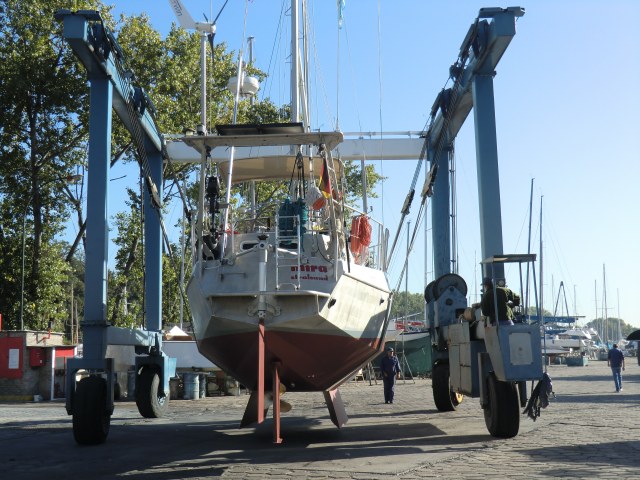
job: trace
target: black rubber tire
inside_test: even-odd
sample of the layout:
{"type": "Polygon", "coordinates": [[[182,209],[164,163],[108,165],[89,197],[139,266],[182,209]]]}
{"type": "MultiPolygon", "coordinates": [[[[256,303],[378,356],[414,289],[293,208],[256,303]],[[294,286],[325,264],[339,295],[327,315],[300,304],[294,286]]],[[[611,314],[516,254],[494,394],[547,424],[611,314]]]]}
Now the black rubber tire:
{"type": "Polygon", "coordinates": [[[518,434],[520,421],[519,400],[518,390],[515,383],[509,382],[498,381],[494,374],[490,374],[487,380],[488,404],[484,410],[485,422],[488,430],[491,435],[498,438],[510,438],[514,437],[518,434]]]}
{"type": "Polygon", "coordinates": [[[463,400],[463,396],[453,391],[452,392],[450,381],[450,371],[448,363],[440,363],[435,365],[432,374],[432,384],[433,396],[436,407],[440,412],[451,411],[455,411],[457,407],[463,400]]]}
{"type": "Polygon", "coordinates": [[[83,445],[95,445],[103,443],[106,439],[108,435],[110,426],[110,415],[107,411],[106,407],[107,387],[105,379],[98,376],[91,376],[82,379],[78,384],[74,393],[72,410],[73,420],[73,429],[74,437],[77,443],[83,445]]]}
{"type": "Polygon", "coordinates": [[[160,378],[157,372],[152,367],[143,367],[139,375],[135,390],[135,394],[136,404],[141,415],[146,418],[160,418],[165,414],[170,399],[170,395],[165,395],[160,384],[160,378]]]}

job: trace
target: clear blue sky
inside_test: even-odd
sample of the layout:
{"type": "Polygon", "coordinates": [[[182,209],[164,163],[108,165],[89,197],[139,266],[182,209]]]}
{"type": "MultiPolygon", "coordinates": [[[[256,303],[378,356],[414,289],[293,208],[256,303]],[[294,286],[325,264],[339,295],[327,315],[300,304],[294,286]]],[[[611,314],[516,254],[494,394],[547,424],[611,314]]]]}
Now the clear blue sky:
{"type": "MultiPolygon", "coordinates": [[[[538,0],[520,4],[527,12],[518,22],[516,35],[497,68],[495,92],[504,243],[505,253],[526,253],[530,181],[534,177],[534,252],[538,252],[539,199],[543,196],[543,219],[545,308],[553,311],[560,281],[565,283],[570,312],[591,318],[602,313],[603,264],[606,268],[608,316],[619,316],[640,328],[640,316],[634,300],[640,289],[639,209],[635,208],[640,172],[640,95],[634,83],[640,75],[640,2],[635,0],[538,0]]],[[[336,1],[308,0],[313,16],[318,74],[313,75],[316,94],[312,97],[315,128],[334,129],[337,107],[341,131],[389,131],[422,130],[437,92],[444,86],[463,39],[481,7],[510,6],[516,2],[395,0],[346,0],[343,28],[338,35],[336,1]],[[339,57],[340,89],[336,88],[339,57]]],[[[273,80],[262,89],[277,103],[288,103],[288,76],[282,53],[288,42],[288,18],[281,39],[276,35],[282,0],[231,0],[218,21],[217,40],[237,52],[242,42],[245,5],[249,5],[244,36],[255,36],[254,55],[257,66],[271,73],[273,80]]],[[[478,291],[480,251],[474,129],[471,115],[457,138],[456,147],[460,273],[467,281],[470,291],[478,291]]],[[[379,192],[385,198],[373,202],[374,215],[383,219],[395,233],[400,209],[415,167],[415,162],[375,164],[388,178],[379,192]]],[[[174,19],[168,1],[115,0],[115,13],[147,13],[156,29],[165,35],[174,19]]],[[[424,247],[420,242],[411,258],[409,290],[422,292],[424,277],[424,247]]],[[[196,21],[220,9],[224,1],[195,0],[183,0],[196,21]]],[[[391,272],[391,283],[396,284],[401,262],[397,261],[391,272]]],[[[417,209],[412,208],[412,224],[417,209]]]]}

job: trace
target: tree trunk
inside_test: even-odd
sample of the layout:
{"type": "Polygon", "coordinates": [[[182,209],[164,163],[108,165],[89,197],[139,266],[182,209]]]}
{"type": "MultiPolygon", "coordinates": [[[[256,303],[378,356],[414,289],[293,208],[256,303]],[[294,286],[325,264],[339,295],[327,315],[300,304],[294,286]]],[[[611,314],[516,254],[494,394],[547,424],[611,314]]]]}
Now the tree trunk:
{"type": "MultiPolygon", "coordinates": [[[[135,236],[132,243],[126,263],[122,272],[122,277],[126,280],[136,259],[137,248],[139,241],[139,237],[135,236]]],[[[126,283],[116,290],[114,297],[114,305],[110,322],[112,325],[116,325],[116,321],[120,310],[120,305],[123,299],[126,283]]]]}

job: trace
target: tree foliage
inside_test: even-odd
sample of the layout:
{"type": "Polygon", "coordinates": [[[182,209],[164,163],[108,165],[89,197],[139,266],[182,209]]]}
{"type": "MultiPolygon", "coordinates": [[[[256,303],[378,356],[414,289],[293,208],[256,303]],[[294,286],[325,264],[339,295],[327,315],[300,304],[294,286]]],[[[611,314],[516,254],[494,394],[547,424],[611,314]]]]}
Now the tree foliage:
{"type": "Polygon", "coordinates": [[[415,314],[420,314],[418,320],[423,318],[425,300],[422,293],[415,293],[400,291],[402,292],[394,292],[391,313],[391,318],[394,319],[405,317],[405,315],[409,317],[415,314]]]}
{"type": "MultiPolygon", "coordinates": [[[[152,28],[146,15],[112,18],[108,7],[98,0],[87,0],[70,5],[68,0],[0,0],[0,190],[0,267],[4,268],[0,281],[0,310],[9,328],[19,328],[21,304],[24,311],[24,324],[27,329],[46,328],[52,319],[57,330],[70,328],[70,312],[82,309],[84,265],[81,245],[85,227],[82,186],[69,186],[68,180],[73,174],[84,173],[87,165],[89,88],[86,72],[62,36],[62,24],[54,20],[54,12],[62,8],[97,9],[115,33],[126,60],[125,68],[135,72],[135,82],[145,90],[154,103],[155,118],[162,133],[181,133],[200,124],[199,35],[173,26],[165,38],[152,28]],[[76,241],[69,245],[58,240],[72,211],[75,216],[79,231],[76,241]],[[21,297],[24,259],[24,304],[21,297]]],[[[112,218],[114,241],[118,248],[114,267],[109,273],[108,317],[115,325],[138,326],[144,322],[144,273],[140,202],[140,191],[130,191],[126,209],[112,218]]],[[[233,97],[226,87],[228,79],[236,73],[235,54],[223,43],[215,45],[208,61],[208,104],[207,127],[210,132],[216,124],[232,123],[233,97]]],[[[180,310],[179,267],[180,245],[165,246],[163,258],[163,314],[165,323],[176,323],[180,310]],[[169,248],[177,254],[174,260],[168,257],[169,248]]],[[[243,99],[238,108],[238,123],[263,123],[289,120],[289,107],[276,105],[267,99],[253,103],[243,99]]],[[[121,122],[114,114],[111,161],[139,162],[135,148],[125,149],[132,139],[121,122]]],[[[175,197],[174,181],[184,182],[192,167],[175,165],[165,169],[165,201],[175,197]]],[[[361,195],[360,167],[357,163],[348,162],[345,167],[349,203],[361,195]]],[[[286,183],[260,182],[257,189],[259,200],[264,200],[287,189],[286,183]]],[[[379,177],[371,167],[366,168],[370,196],[379,177]]],[[[246,202],[248,190],[240,187],[234,192],[237,205],[246,202]]],[[[248,71],[262,81],[267,75],[251,64],[248,71]]],[[[191,200],[195,198],[197,187],[186,184],[191,200]]]]}
{"type": "MultiPolygon", "coordinates": [[[[62,26],[52,18],[56,9],[68,7],[68,2],[60,0],[37,0],[26,2],[18,0],[0,0],[0,148],[0,236],[2,240],[2,258],[7,269],[0,283],[0,291],[5,293],[0,300],[0,309],[11,326],[19,327],[22,284],[22,259],[26,258],[24,270],[24,323],[26,328],[40,327],[51,318],[62,321],[62,299],[58,286],[69,270],[59,258],[64,246],[54,241],[68,214],[70,189],[66,188],[66,180],[84,160],[87,134],[86,107],[87,95],[86,74],[76,61],[62,35],[62,26]]],[[[103,7],[96,1],[85,1],[87,8],[103,7]]]]}
{"type": "Polygon", "coordinates": [[[625,338],[634,331],[639,329],[627,323],[624,320],[613,317],[605,319],[601,318],[597,318],[590,321],[584,326],[595,329],[603,340],[607,339],[610,343],[618,341],[625,338]],[[618,323],[620,327],[618,331],[618,323]]]}

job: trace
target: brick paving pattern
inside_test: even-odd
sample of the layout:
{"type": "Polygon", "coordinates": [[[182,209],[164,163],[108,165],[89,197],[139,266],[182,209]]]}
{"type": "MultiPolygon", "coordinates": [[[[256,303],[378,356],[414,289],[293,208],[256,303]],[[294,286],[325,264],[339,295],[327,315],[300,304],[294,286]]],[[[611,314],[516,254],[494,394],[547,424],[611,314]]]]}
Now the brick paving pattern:
{"type": "Polygon", "coordinates": [[[0,404],[0,461],[3,465],[2,478],[14,480],[32,478],[106,478],[200,479],[209,478],[290,480],[297,479],[484,479],[498,475],[508,479],[569,478],[640,479],[640,369],[635,358],[629,359],[623,377],[624,392],[616,393],[607,363],[594,361],[585,367],[549,366],[549,371],[557,397],[535,422],[522,415],[519,435],[512,439],[494,439],[488,435],[478,399],[466,398],[456,412],[437,413],[432,400],[430,379],[397,384],[396,403],[385,406],[381,384],[371,386],[366,382],[352,382],[340,388],[351,421],[340,431],[329,422],[321,393],[283,395],[294,407],[282,420],[283,445],[272,445],[271,419],[255,429],[237,429],[248,396],[208,398],[194,401],[173,400],[167,418],[151,420],[140,417],[133,402],[117,402],[107,443],[96,447],[78,447],[72,438],[71,421],[60,402],[0,404]]]}

